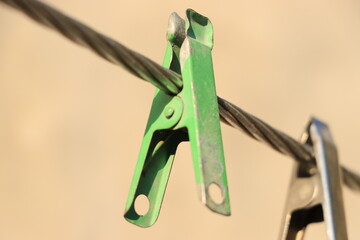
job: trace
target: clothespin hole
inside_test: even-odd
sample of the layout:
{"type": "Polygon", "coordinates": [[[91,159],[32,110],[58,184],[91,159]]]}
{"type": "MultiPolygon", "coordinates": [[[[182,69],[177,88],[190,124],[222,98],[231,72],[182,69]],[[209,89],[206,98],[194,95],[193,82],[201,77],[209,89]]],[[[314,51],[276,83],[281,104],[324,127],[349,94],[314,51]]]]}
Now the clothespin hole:
{"type": "Polygon", "coordinates": [[[147,214],[150,208],[150,204],[149,200],[147,196],[143,194],[139,194],[135,200],[135,209],[136,213],[140,216],[143,216],[147,214]]]}
{"type": "Polygon", "coordinates": [[[208,193],[213,202],[217,204],[222,204],[224,200],[224,196],[223,192],[221,188],[218,184],[214,183],[211,183],[208,188],[208,193]]]}

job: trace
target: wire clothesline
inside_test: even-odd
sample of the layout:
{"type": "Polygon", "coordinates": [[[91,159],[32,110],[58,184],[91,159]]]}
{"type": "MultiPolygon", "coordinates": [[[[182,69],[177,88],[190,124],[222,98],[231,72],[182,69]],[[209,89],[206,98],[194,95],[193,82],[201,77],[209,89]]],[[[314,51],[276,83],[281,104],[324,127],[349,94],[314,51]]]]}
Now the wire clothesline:
{"type": "MultiPolygon", "coordinates": [[[[180,75],[156,63],[150,59],[128,48],[116,41],[94,30],[80,22],[37,0],[0,0],[1,2],[22,12],[39,23],[53,29],[72,41],[91,50],[101,57],[114,64],[121,66],[139,78],[149,82],[166,93],[174,95],[180,92],[182,88],[182,79],[180,75]]],[[[221,121],[235,128],[240,130],[250,137],[256,140],[264,143],[281,153],[287,155],[300,162],[307,163],[310,168],[314,165],[314,153],[310,146],[301,143],[281,131],[278,130],[232,103],[218,96],[219,113],[221,121]]],[[[352,171],[342,166],[341,168],[343,181],[346,186],[355,191],[360,192],[360,176],[352,171]]]]}

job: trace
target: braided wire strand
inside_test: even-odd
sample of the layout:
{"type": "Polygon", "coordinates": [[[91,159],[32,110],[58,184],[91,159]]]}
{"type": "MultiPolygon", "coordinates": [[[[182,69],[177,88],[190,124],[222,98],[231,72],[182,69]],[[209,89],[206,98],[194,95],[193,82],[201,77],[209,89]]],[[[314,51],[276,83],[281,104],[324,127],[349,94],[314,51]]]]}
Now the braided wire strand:
{"type": "MultiPolygon", "coordinates": [[[[149,82],[155,86],[168,94],[175,95],[181,91],[182,87],[182,79],[180,75],[170,70],[165,68],[139,53],[130,49],[110,38],[96,31],[76,20],[67,16],[55,9],[37,0],[0,0],[0,2],[4,3],[22,12],[34,20],[58,32],[70,40],[80,45],[88,48],[104,59],[114,64],[121,66],[131,73],[139,78],[149,82]]],[[[286,134],[272,127],[263,121],[222,98],[218,97],[219,112],[221,121],[233,127],[242,131],[251,138],[264,143],[281,153],[287,155],[300,162],[310,164],[314,164],[313,157],[314,155],[313,150],[309,145],[302,144],[286,134]]],[[[344,184],[354,191],[360,192],[360,176],[347,168],[341,167],[342,176],[344,184]]]]}
{"type": "Polygon", "coordinates": [[[178,93],[182,87],[181,77],[176,73],[168,70],[155,62],[115,41],[102,34],[95,31],[78,21],[67,16],[55,9],[39,1],[30,0],[21,0],[17,1],[11,0],[0,0],[4,3],[21,11],[34,20],[44,25],[57,31],[70,40],[78,44],[86,47],[92,50],[101,57],[114,64],[122,66],[132,74],[142,79],[151,83],[166,93],[174,95],[178,93]]]}

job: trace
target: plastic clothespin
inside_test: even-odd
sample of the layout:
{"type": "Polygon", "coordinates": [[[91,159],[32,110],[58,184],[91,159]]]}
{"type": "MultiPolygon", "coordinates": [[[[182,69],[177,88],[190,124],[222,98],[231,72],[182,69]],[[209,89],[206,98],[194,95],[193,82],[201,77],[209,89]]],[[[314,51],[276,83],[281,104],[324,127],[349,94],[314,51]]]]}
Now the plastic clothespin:
{"type": "Polygon", "coordinates": [[[226,173],[215,84],[213,70],[211,52],[213,45],[213,27],[209,19],[189,9],[186,12],[186,22],[175,13],[170,16],[169,27],[167,34],[168,43],[163,65],[180,74],[183,80],[183,88],[180,93],[175,96],[168,95],[159,90],[156,91],[137,163],[126,205],[125,216],[126,220],[142,227],[149,227],[157,220],[177,147],[180,142],[190,140],[196,180],[202,203],[215,212],[225,215],[230,215],[230,207],[226,173]],[[136,211],[134,204],[136,199],[140,195],[145,195],[149,201],[149,211],[144,215],[139,215],[136,211]],[[222,202],[216,203],[209,194],[209,187],[212,183],[219,187],[222,193],[222,202]]]}
{"type": "Polygon", "coordinates": [[[337,154],[337,150],[332,138],[330,131],[326,124],[314,118],[312,118],[305,132],[302,137],[302,142],[310,145],[313,149],[316,166],[311,168],[303,163],[296,163],[291,180],[285,210],[281,237],[280,240],[298,240],[303,239],[307,225],[313,223],[325,221],[326,227],[326,232],[328,240],[344,240],[348,239],[346,225],[345,216],[340,177],[340,171],[337,154]]]}

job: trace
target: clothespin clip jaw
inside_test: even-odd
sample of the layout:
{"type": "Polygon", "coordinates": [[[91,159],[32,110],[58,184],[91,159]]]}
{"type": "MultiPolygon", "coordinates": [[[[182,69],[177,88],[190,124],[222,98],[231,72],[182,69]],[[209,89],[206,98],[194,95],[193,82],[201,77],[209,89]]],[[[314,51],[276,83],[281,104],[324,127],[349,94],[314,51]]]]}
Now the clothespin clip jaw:
{"type": "Polygon", "coordinates": [[[225,215],[230,215],[230,205],[227,180],[219,115],[211,52],[213,47],[213,27],[209,19],[188,8],[186,12],[185,30],[186,35],[180,51],[180,58],[182,70],[182,75],[184,83],[184,90],[178,95],[181,95],[189,109],[185,113],[182,119],[185,120],[184,125],[187,127],[191,146],[196,179],[201,200],[210,210],[225,215]],[[217,187],[222,191],[222,202],[216,203],[210,195],[209,188],[212,184],[217,187]]]}
{"type": "Polygon", "coordinates": [[[347,233],[345,215],[342,193],[340,171],[336,147],[334,143],[329,129],[326,124],[317,119],[312,118],[307,128],[302,137],[301,141],[307,144],[313,148],[314,153],[315,167],[309,168],[307,164],[301,163],[296,163],[294,169],[291,179],[284,215],[281,238],[281,240],[298,240],[303,239],[307,225],[318,222],[324,221],[326,225],[326,232],[329,240],[347,240],[347,233]]]}
{"type": "Polygon", "coordinates": [[[192,10],[186,10],[186,22],[175,13],[171,14],[167,37],[168,43],[163,65],[182,75],[183,85],[181,92],[174,96],[169,95],[159,90],[156,91],[132,182],[125,212],[125,219],[130,222],[142,227],[148,227],[155,223],[158,217],[178,143],[185,141],[190,141],[196,180],[200,197],[203,204],[213,211],[225,215],[230,215],[230,207],[220,123],[211,56],[213,30],[210,20],[192,10]],[[144,195],[148,198],[150,207],[146,215],[139,215],[135,208],[135,200],[140,195],[144,195]],[[220,203],[215,202],[210,195],[209,188],[212,184],[221,189],[223,199],[220,203]]]}

